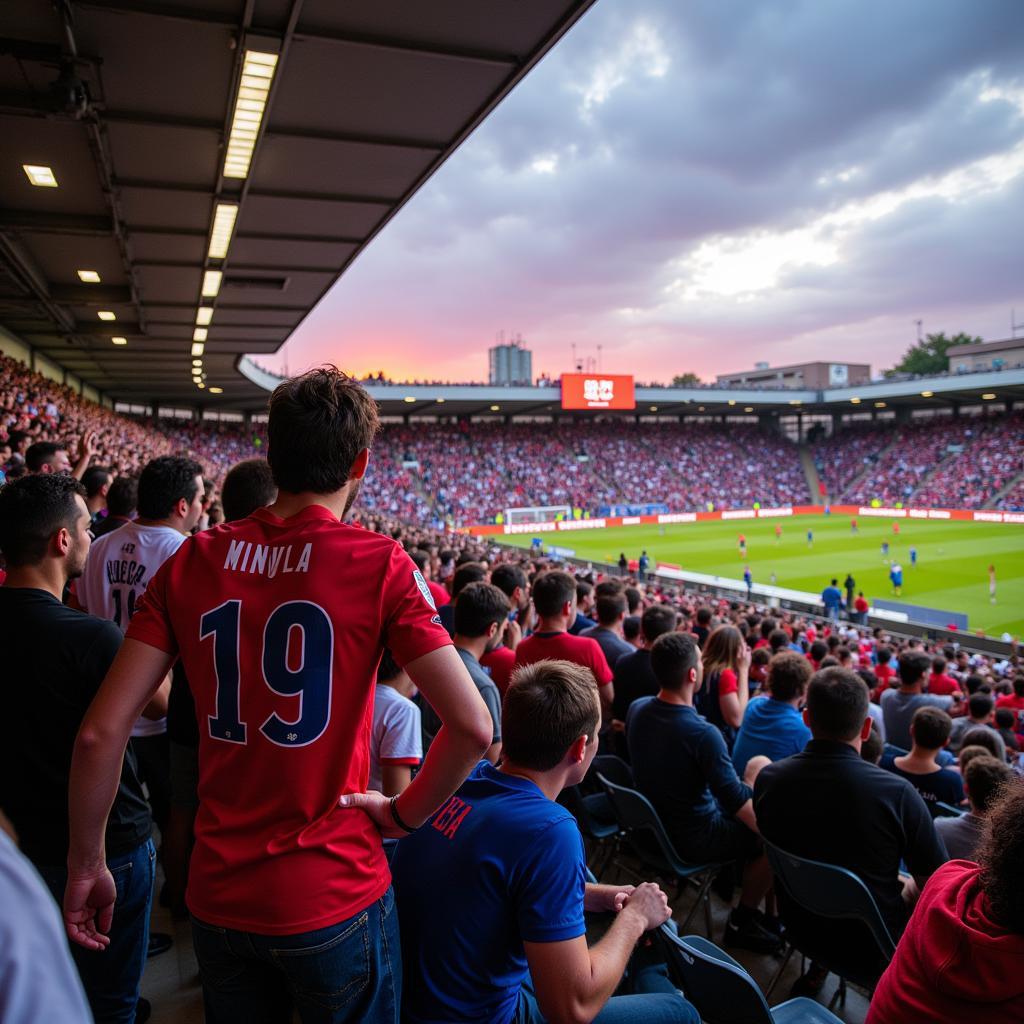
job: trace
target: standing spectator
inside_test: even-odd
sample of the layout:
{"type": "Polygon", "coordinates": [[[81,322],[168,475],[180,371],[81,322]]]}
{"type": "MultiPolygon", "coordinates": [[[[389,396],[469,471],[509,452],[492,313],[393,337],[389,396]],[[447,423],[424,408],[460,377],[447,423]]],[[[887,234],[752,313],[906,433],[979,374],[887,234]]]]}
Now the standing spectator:
{"type": "Polygon", "coordinates": [[[938,801],[956,807],[963,803],[964,797],[961,775],[953,769],[940,767],[936,757],[948,743],[952,725],[949,715],[937,708],[927,706],[916,709],[910,727],[912,746],[908,754],[900,755],[890,752],[883,754],[880,764],[882,768],[893,772],[911,783],[929,807],[933,808],[938,801]]]}
{"type": "Polygon", "coordinates": [[[520,642],[516,650],[515,668],[547,659],[571,661],[591,670],[597,683],[603,709],[610,712],[614,694],[611,671],[600,646],[594,639],[571,635],[566,631],[576,616],[576,583],[572,576],[562,570],[551,570],[540,575],[534,580],[532,594],[538,620],[535,632],[520,642]]]}
{"type": "Polygon", "coordinates": [[[130,475],[120,475],[113,480],[107,493],[107,515],[92,528],[93,536],[97,540],[131,521],[137,510],[138,492],[138,478],[130,475]]]}
{"type": "Polygon", "coordinates": [[[854,608],[854,594],[856,586],[855,580],[851,573],[848,572],[843,584],[846,596],[845,603],[848,610],[854,608]]]}
{"type": "Polygon", "coordinates": [[[624,553],[621,552],[617,563],[620,576],[625,577],[628,573],[628,559],[624,553]]]}
{"type": "Polygon", "coordinates": [[[749,675],[751,652],[739,630],[733,625],[721,625],[709,636],[702,653],[704,685],[697,693],[695,705],[699,713],[720,729],[728,747],[731,751],[749,700],[749,675]]]}
{"type": "Polygon", "coordinates": [[[958,695],[948,696],[927,694],[923,692],[925,678],[931,666],[931,659],[921,652],[908,651],[900,656],[898,664],[899,689],[882,692],[880,699],[887,741],[908,751],[911,745],[910,724],[916,709],[926,706],[935,707],[948,713],[958,700],[958,695]]]}
{"type": "Polygon", "coordinates": [[[950,858],[956,860],[976,860],[986,816],[1002,788],[1012,783],[1016,779],[1011,768],[1002,761],[987,755],[980,755],[970,760],[963,772],[963,785],[970,807],[969,813],[954,817],[942,817],[935,820],[936,831],[944,842],[950,858]]]}
{"type": "Polygon", "coordinates": [[[199,805],[187,896],[209,1024],[259,1018],[288,1019],[292,1005],[323,1020],[397,1020],[399,979],[393,975],[389,951],[398,948],[397,920],[380,836],[398,837],[423,823],[456,789],[492,739],[491,718],[416,579],[414,565],[394,540],[343,523],[358,493],[377,426],[376,405],[359,385],[334,368],[319,368],[280,384],[269,401],[269,460],[280,494],[272,507],[188,539],[151,582],[122,647],[79,731],[70,787],[71,841],[64,919],[72,939],[90,949],[103,948],[115,895],[111,874],[102,867],[103,829],[116,783],[116,773],[132,724],[179,654],[195,698],[200,731],[199,805]],[[386,644],[446,724],[415,780],[396,798],[366,792],[374,673],[386,644]],[[343,1008],[329,1009],[309,986],[310,977],[330,978],[330,990],[353,993],[343,1008]],[[298,626],[303,634],[303,668],[295,671],[288,649],[298,626]]]}
{"type": "Polygon", "coordinates": [[[866,624],[870,606],[862,591],[858,593],[853,605],[856,617],[855,621],[862,625],[866,624]]]}
{"type": "Polygon", "coordinates": [[[737,774],[742,775],[750,758],[759,755],[767,756],[773,762],[802,751],[811,737],[811,731],[804,722],[800,712],[812,673],[808,660],[794,652],[787,651],[775,655],[769,663],[767,680],[768,696],[752,700],[748,703],[734,746],[732,758],[737,774]]]}
{"type": "Polygon", "coordinates": [[[925,1021],[929,1024],[999,1024],[1019,1018],[1024,994],[1024,974],[1019,970],[1024,958],[1024,786],[1019,781],[1010,785],[989,812],[976,864],[957,859],[937,870],[925,889],[894,956],[874,992],[866,1024],[925,1021]]]}
{"type": "Polygon", "coordinates": [[[81,479],[86,491],[86,502],[90,512],[90,528],[95,536],[96,527],[105,519],[107,511],[107,499],[113,476],[108,468],[100,466],[88,466],[81,479]]]}
{"type": "Polygon", "coordinates": [[[647,577],[647,571],[649,567],[650,560],[646,550],[643,550],[638,560],[638,577],[641,582],[645,581],[647,577]]]}
{"type": "Polygon", "coordinates": [[[843,603],[842,593],[837,586],[837,579],[833,577],[829,586],[824,589],[821,596],[827,617],[838,623],[843,603]]]}
{"type": "MultiPolygon", "coordinates": [[[[67,581],[81,575],[90,549],[89,516],[80,482],[66,474],[36,474],[11,483],[0,491],[0,545],[7,562],[8,577],[0,591],[0,613],[7,635],[19,639],[5,650],[6,713],[17,728],[9,728],[0,749],[0,802],[18,833],[24,850],[60,903],[68,876],[69,773],[74,742],[90,702],[118,652],[122,635],[112,623],[64,606],[60,599],[67,581]]],[[[134,753],[122,747],[110,756],[109,818],[99,842],[98,871],[112,873],[119,881],[109,885],[109,901],[102,920],[101,953],[74,945],[71,950],[96,1021],[129,1024],[136,1019],[139,985],[146,957],[155,862],[151,818],[137,774],[134,753]]],[[[166,705],[165,700],[146,711],[161,716],[166,705]]]]}
{"type": "Polygon", "coordinates": [[[422,761],[421,716],[419,708],[412,699],[416,692],[415,684],[404,670],[394,660],[389,651],[385,648],[377,672],[374,703],[373,723],[370,742],[370,767],[368,788],[380,792],[389,797],[404,792],[411,782],[413,769],[418,767],[422,761]]]}
{"type": "MultiPolygon", "coordinates": [[[[82,610],[113,621],[124,634],[140,600],[161,565],[176,552],[199,521],[202,510],[203,486],[201,465],[184,456],[163,456],[149,462],[140,475],[138,493],[139,518],[95,542],[85,572],[75,586],[75,597],[82,610]]],[[[170,804],[170,765],[166,718],[153,721],[143,717],[132,729],[132,744],[138,758],[141,779],[147,786],[154,819],[162,832],[166,830],[170,804]]]]}

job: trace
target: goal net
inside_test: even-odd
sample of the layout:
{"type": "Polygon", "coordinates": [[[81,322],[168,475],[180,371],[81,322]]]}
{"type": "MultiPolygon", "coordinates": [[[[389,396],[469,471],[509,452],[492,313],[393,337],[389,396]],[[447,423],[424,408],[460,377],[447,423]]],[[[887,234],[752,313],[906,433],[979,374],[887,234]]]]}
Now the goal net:
{"type": "Polygon", "coordinates": [[[514,508],[505,509],[505,522],[510,525],[548,522],[572,519],[572,508],[567,505],[558,505],[554,506],[545,506],[514,508]]]}

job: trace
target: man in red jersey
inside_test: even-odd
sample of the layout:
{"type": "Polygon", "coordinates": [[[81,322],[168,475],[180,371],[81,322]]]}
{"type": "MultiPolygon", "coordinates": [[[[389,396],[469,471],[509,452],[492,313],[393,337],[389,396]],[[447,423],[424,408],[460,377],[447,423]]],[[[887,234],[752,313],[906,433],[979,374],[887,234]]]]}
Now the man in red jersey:
{"type": "Polygon", "coordinates": [[[508,687],[515,664],[515,651],[529,623],[530,601],[530,590],[526,574],[520,566],[510,563],[501,563],[492,570],[490,582],[504,593],[510,602],[511,610],[502,642],[499,646],[485,653],[479,662],[488,671],[503,697],[508,687]]]}
{"type": "Polygon", "coordinates": [[[103,832],[131,725],[179,655],[194,694],[199,732],[199,799],[187,898],[204,989],[206,1021],[289,1021],[294,1008],[303,1019],[322,1021],[398,1021],[400,998],[397,921],[381,836],[398,837],[422,824],[460,785],[491,741],[492,725],[486,708],[439,620],[424,579],[396,542],[342,522],[358,492],[378,422],[374,402],[358,384],[333,368],[320,368],[280,384],[269,401],[268,459],[280,496],[271,506],[186,540],[151,580],[122,647],[78,733],[70,782],[71,834],[64,922],[72,939],[93,950],[107,945],[116,884],[103,862],[103,832]],[[396,798],[366,792],[375,672],[386,644],[444,722],[418,777],[396,798]]]}
{"type": "Polygon", "coordinates": [[[528,665],[546,659],[565,660],[584,666],[592,671],[598,684],[603,711],[609,714],[613,697],[612,674],[600,645],[592,638],[570,635],[567,630],[576,617],[576,584],[574,578],[566,571],[554,570],[542,574],[535,579],[532,589],[533,602],[538,618],[535,632],[520,642],[515,652],[515,666],[528,665]]]}

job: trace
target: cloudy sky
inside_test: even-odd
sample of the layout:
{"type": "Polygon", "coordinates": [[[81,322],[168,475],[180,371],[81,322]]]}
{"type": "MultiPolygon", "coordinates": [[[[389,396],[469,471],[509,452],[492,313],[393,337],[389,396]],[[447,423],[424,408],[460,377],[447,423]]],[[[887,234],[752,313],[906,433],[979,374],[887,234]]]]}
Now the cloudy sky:
{"type": "Polygon", "coordinates": [[[569,371],[574,343],[580,357],[601,355],[602,368],[654,382],[691,369],[706,379],[765,360],[778,364],[809,359],[868,360],[876,371],[893,364],[924,321],[924,331],[967,331],[991,339],[1008,337],[1011,306],[1024,322],[1024,0],[600,0],[376,239],[274,359],[260,361],[295,371],[327,359],[359,374],[382,369],[394,378],[486,379],[486,350],[500,330],[519,333],[534,353],[534,373],[569,371]]]}

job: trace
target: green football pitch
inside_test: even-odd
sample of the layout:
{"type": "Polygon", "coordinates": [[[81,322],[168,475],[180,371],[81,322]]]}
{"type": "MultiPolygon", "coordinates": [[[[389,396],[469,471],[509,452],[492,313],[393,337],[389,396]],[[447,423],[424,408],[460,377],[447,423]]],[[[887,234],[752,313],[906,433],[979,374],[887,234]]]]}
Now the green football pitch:
{"type": "MultiPolygon", "coordinates": [[[[916,520],[899,520],[900,535],[893,535],[892,520],[858,517],[859,533],[851,533],[850,517],[821,515],[776,519],[698,522],[660,526],[646,525],[542,534],[545,544],[574,550],[576,557],[615,564],[621,553],[634,560],[646,549],[653,565],[659,561],[675,564],[682,569],[740,579],[746,563],[750,565],[755,584],[770,584],[773,571],[778,586],[818,593],[836,576],[841,586],[848,571],[868,599],[891,599],[968,614],[970,630],[998,636],[1005,631],[1019,637],[1024,631],[1024,525],[916,520]],[[898,559],[905,570],[901,597],[894,596],[881,551],[882,540],[890,541],[890,557],[898,559]],[[989,602],[988,565],[996,566],[997,603],[989,602]],[[747,538],[747,559],[740,558],[737,541],[741,531],[747,538]],[[911,568],[909,547],[917,548],[917,565],[911,568]],[[782,540],[776,544],[775,524],[782,525],[782,540]],[[807,530],[813,530],[813,546],[807,543],[807,530]]],[[[508,543],[530,547],[531,534],[503,537],[508,543]]]]}

